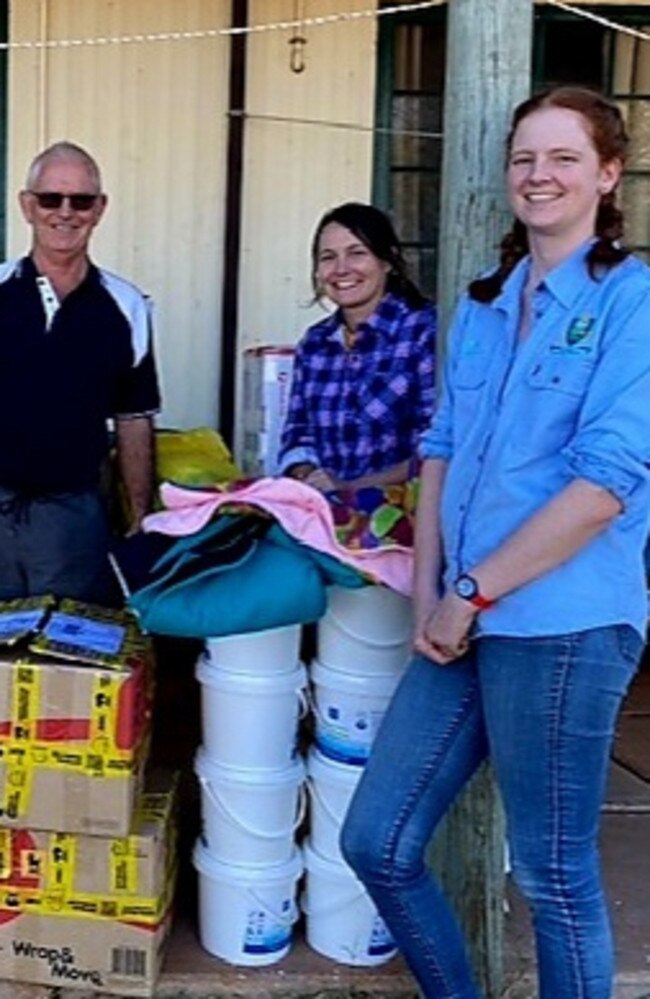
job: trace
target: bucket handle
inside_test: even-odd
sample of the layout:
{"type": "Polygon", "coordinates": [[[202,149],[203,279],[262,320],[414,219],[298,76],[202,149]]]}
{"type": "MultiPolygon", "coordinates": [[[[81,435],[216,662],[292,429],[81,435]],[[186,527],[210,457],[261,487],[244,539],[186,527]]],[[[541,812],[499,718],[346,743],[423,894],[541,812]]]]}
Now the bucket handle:
{"type": "Polygon", "coordinates": [[[214,791],[211,784],[204,776],[199,776],[200,783],[211,803],[229,820],[242,828],[248,833],[262,839],[273,840],[292,835],[301,824],[305,817],[307,804],[305,787],[303,782],[299,787],[296,814],[291,826],[280,830],[271,832],[259,829],[242,821],[214,791]]]}
{"type": "Polygon", "coordinates": [[[309,709],[317,722],[324,728],[329,728],[330,726],[326,718],[321,711],[318,706],[314,689],[308,689],[306,693],[306,701],[309,709]]]}
{"type": "Polygon", "coordinates": [[[308,691],[304,686],[298,689],[297,693],[299,705],[299,715],[298,713],[299,720],[303,720],[309,713],[311,706],[311,698],[308,691]]]}
{"type": "Polygon", "coordinates": [[[248,892],[250,896],[257,904],[262,909],[269,913],[279,925],[286,926],[293,926],[298,921],[300,913],[294,899],[292,897],[290,910],[286,915],[279,913],[272,908],[265,899],[258,895],[253,889],[249,887],[248,892]]]}
{"type": "Polygon", "coordinates": [[[340,828],[342,825],[342,817],[334,813],[325,799],[318,789],[317,784],[311,777],[306,777],[306,784],[310,793],[319,804],[328,817],[334,824],[340,828]]]}
{"type": "Polygon", "coordinates": [[[334,903],[330,903],[319,907],[313,908],[306,904],[307,893],[303,892],[300,902],[300,907],[305,915],[311,917],[326,916],[340,911],[343,906],[355,902],[363,897],[366,893],[364,889],[360,888],[359,890],[347,897],[342,902],[339,897],[334,903]]]}

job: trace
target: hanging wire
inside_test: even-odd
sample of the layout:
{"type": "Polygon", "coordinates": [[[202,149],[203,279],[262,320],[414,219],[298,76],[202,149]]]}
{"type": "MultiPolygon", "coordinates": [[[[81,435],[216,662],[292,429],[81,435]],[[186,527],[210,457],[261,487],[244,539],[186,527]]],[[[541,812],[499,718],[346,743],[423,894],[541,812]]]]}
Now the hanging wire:
{"type": "Polygon", "coordinates": [[[372,134],[383,134],[393,136],[403,136],[412,138],[443,139],[443,133],[419,129],[405,129],[375,126],[366,126],[355,123],[324,119],[316,119],[267,113],[253,113],[240,109],[233,109],[228,112],[228,117],[244,118],[248,121],[259,121],[317,127],[327,127],[333,129],[372,134]]]}
{"type": "Polygon", "coordinates": [[[172,41],[186,41],[291,30],[316,26],[318,27],[367,19],[378,18],[428,9],[440,5],[440,0],[417,0],[417,2],[398,4],[390,7],[372,8],[356,11],[348,11],[288,20],[227,28],[133,34],[118,36],[101,36],[81,38],[0,42],[0,50],[43,49],[98,47],[122,44],[135,44],[172,41]]]}
{"type": "Polygon", "coordinates": [[[626,34],[644,41],[650,41],[650,35],[646,32],[613,21],[602,16],[567,3],[562,0],[546,0],[549,4],[570,13],[592,21],[617,32],[626,34]]]}
{"type": "MultiPolygon", "coordinates": [[[[0,50],[66,49],[88,47],[99,47],[160,42],[190,41],[269,32],[283,30],[304,30],[309,27],[318,27],[367,19],[386,17],[425,10],[440,5],[441,0],[418,0],[410,3],[402,3],[391,6],[300,18],[238,27],[134,34],[118,36],[98,36],[94,37],[0,42],[0,50]]],[[[645,41],[650,40],[648,33],[617,22],[561,0],[546,0],[550,5],[599,24],[616,32],[627,34],[645,41]]]]}

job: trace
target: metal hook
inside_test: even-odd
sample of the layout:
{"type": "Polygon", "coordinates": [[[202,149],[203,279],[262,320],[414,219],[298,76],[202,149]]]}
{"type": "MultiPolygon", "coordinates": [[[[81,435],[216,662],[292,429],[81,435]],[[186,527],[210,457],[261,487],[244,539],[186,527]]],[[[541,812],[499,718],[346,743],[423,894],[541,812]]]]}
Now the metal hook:
{"type": "Polygon", "coordinates": [[[306,67],[304,55],[304,49],[307,43],[306,37],[296,35],[289,39],[289,44],[291,48],[290,65],[292,72],[299,74],[303,72],[306,67]]]}

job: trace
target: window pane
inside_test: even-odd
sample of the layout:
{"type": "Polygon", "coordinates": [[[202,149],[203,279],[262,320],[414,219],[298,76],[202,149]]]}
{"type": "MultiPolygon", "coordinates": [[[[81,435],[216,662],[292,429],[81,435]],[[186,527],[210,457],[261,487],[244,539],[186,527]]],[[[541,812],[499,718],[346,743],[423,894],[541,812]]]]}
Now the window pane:
{"type": "Polygon", "coordinates": [[[441,153],[442,95],[410,94],[396,94],[393,101],[392,116],[392,153],[391,168],[404,167],[439,168],[441,153]],[[428,133],[425,135],[404,135],[403,132],[428,133]]]}
{"type": "MultiPolygon", "coordinates": [[[[387,161],[379,165],[385,172],[382,193],[414,268],[413,276],[427,293],[434,294],[439,217],[442,147],[442,125],[446,19],[438,12],[435,16],[423,14],[418,24],[413,16],[401,23],[392,20],[392,90],[384,125],[390,126],[391,136],[381,145],[387,161]],[[426,135],[400,134],[406,132],[430,133],[426,135]]],[[[637,250],[650,247],[650,45],[625,39],[625,46],[607,27],[538,8],[535,20],[535,89],[558,83],[580,84],[611,93],[610,84],[616,88],[616,97],[625,113],[631,140],[627,167],[631,172],[624,182],[623,201],[627,224],[626,242],[637,250]]],[[[621,8],[620,19],[625,20],[625,8],[621,8]]]]}
{"type": "Polygon", "coordinates": [[[408,272],[423,294],[431,298],[435,298],[437,266],[437,250],[433,247],[417,246],[410,246],[408,244],[404,246],[404,254],[407,264],[408,272]]]}
{"type": "Polygon", "coordinates": [[[444,58],[445,32],[444,21],[439,18],[433,22],[417,24],[410,22],[396,25],[394,40],[393,92],[391,96],[389,158],[387,166],[389,177],[388,187],[390,210],[404,247],[410,274],[425,294],[433,295],[435,291],[435,263],[438,228],[440,175],[442,147],[442,93],[444,78],[444,58]]]}
{"type": "Polygon", "coordinates": [[[622,205],[625,217],[625,243],[631,247],[650,247],[650,174],[646,176],[626,176],[623,186],[622,205]]]}

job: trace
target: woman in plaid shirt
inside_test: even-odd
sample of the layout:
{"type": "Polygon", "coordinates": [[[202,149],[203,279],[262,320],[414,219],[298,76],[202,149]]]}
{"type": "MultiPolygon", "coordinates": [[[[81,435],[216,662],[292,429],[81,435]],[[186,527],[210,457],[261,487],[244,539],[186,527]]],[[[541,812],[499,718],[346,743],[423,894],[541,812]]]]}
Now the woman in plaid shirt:
{"type": "Polygon", "coordinates": [[[436,311],[407,277],[401,248],[390,220],[378,208],[360,203],[346,203],[326,213],[319,222],[312,243],[312,279],[317,300],[326,297],[338,307],[334,313],[309,328],[297,347],[288,412],[281,440],[280,472],[302,480],[322,490],[402,483],[411,475],[419,435],[430,422],[434,397],[436,311]]]}

